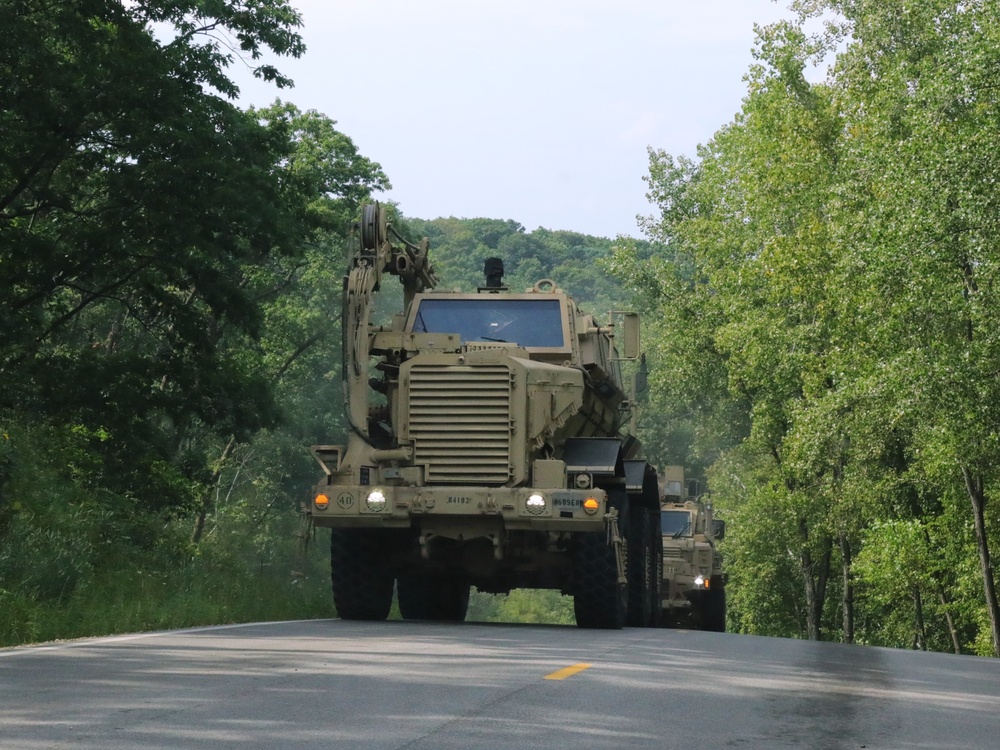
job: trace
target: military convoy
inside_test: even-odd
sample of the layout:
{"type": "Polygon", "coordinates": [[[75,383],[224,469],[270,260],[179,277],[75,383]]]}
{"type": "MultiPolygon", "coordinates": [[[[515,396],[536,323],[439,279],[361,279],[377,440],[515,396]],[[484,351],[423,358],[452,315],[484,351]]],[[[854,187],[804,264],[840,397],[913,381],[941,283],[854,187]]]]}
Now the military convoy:
{"type": "Polygon", "coordinates": [[[716,544],[725,537],[725,522],[714,518],[712,506],[698,498],[697,482],[685,482],[683,466],[665,467],[661,511],[663,581],[661,591],[661,624],[668,626],[694,627],[710,631],[724,632],[726,620],[726,576],[723,570],[723,558],[716,544]]]}
{"type": "Polygon", "coordinates": [[[518,588],[548,588],[572,595],[577,625],[590,628],[658,625],[661,608],[661,510],[657,471],[638,456],[639,442],[625,431],[632,402],[623,384],[622,362],[639,359],[638,315],[618,312],[601,324],[552,281],[544,278],[522,292],[504,287],[502,261],[487,259],[484,284],[476,293],[441,292],[428,258],[428,241],[412,244],[393,228],[382,205],[363,206],[356,247],[344,284],[343,335],[343,377],[349,432],[345,445],[315,445],[312,451],[324,471],[307,508],[314,525],[331,528],[331,568],[334,603],[342,619],[380,620],[389,616],[394,589],[402,618],[459,621],[466,616],[470,587],[496,594],[518,588]],[[384,326],[373,322],[374,298],[392,275],[402,283],[403,309],[384,326]]]}

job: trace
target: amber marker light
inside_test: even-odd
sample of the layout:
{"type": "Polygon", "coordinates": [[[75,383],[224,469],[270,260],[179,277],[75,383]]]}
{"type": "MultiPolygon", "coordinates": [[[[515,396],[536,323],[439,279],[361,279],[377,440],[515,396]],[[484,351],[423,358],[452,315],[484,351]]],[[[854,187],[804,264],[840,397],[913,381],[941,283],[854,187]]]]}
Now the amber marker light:
{"type": "Polygon", "coordinates": [[[583,506],[584,510],[589,514],[593,514],[597,512],[599,508],[599,503],[594,497],[589,497],[583,501],[583,506]]]}
{"type": "Polygon", "coordinates": [[[328,507],[329,503],[329,498],[324,494],[320,494],[315,497],[314,503],[317,509],[324,510],[328,507]]]}

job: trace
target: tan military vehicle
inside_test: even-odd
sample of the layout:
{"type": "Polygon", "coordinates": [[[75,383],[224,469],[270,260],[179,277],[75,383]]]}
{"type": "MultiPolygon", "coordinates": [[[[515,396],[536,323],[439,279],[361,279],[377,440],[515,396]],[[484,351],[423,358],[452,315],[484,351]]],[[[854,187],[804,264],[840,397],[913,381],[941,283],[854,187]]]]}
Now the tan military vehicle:
{"type": "Polygon", "coordinates": [[[662,625],[696,627],[704,630],[724,632],[726,616],[725,574],[723,570],[723,560],[716,544],[725,536],[725,522],[714,518],[712,506],[697,498],[697,482],[685,483],[683,466],[665,467],[661,513],[663,561],[663,582],[661,590],[662,625]]]}
{"type": "Polygon", "coordinates": [[[556,589],[574,596],[576,621],[582,627],[653,626],[659,616],[659,494],[655,469],[637,457],[638,441],[622,432],[631,407],[622,383],[621,362],[639,358],[638,316],[622,312],[617,328],[583,312],[551,279],[518,293],[504,287],[502,261],[487,259],[485,284],[475,294],[435,291],[437,280],[428,261],[428,243],[409,244],[392,228],[381,205],[363,206],[358,247],[344,283],[344,386],[350,431],[345,445],[317,445],[312,450],[325,472],[307,508],[315,525],[331,528],[331,567],[334,602],[341,618],[384,619],[389,613],[395,584],[400,612],[404,619],[463,620],[471,586],[487,592],[506,592],[519,587],[556,589]],[[403,310],[382,327],[371,323],[373,298],[392,274],[403,284],[403,310]]]}

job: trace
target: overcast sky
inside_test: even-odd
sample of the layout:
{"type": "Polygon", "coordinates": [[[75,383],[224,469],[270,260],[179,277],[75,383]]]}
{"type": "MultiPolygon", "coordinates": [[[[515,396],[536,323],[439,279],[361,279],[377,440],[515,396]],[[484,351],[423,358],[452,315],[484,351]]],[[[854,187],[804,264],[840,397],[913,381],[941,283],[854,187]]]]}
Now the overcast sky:
{"type": "Polygon", "coordinates": [[[302,33],[309,51],[299,60],[281,60],[278,67],[295,80],[295,89],[280,92],[269,86],[243,82],[242,104],[266,105],[278,97],[331,116],[365,156],[381,163],[394,188],[380,198],[396,201],[405,215],[427,219],[445,216],[514,219],[528,228],[565,229],[600,236],[639,235],[635,216],[653,211],[646,199],[647,146],[690,156],[739,110],[745,91],[744,76],[752,62],[754,26],[793,16],[783,0],[316,0],[292,0],[304,18],[302,33]]]}

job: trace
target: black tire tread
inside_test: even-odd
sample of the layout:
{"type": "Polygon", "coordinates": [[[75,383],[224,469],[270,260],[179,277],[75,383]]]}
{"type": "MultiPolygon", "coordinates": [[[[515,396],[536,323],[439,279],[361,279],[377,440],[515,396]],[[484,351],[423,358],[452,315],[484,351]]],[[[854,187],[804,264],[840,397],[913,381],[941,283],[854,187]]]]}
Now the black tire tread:
{"type": "Polygon", "coordinates": [[[331,581],[335,608],[339,617],[346,620],[386,620],[391,607],[393,580],[386,561],[388,538],[377,529],[331,529],[331,581]]]}
{"type": "Polygon", "coordinates": [[[705,593],[703,604],[703,630],[714,632],[726,632],[726,591],[723,587],[711,589],[705,593]]]}
{"type": "Polygon", "coordinates": [[[637,506],[631,506],[628,539],[628,611],[626,624],[631,627],[647,627],[652,619],[652,577],[654,565],[650,531],[651,521],[648,509],[637,506]]]}
{"type": "MultiPolygon", "coordinates": [[[[574,613],[578,627],[596,629],[619,629],[624,628],[627,616],[628,594],[627,588],[619,584],[614,546],[610,544],[606,530],[578,535],[574,555],[574,613]]],[[[619,510],[619,530],[627,529],[628,504],[627,499],[613,494],[611,498],[611,505],[619,510]]]]}

